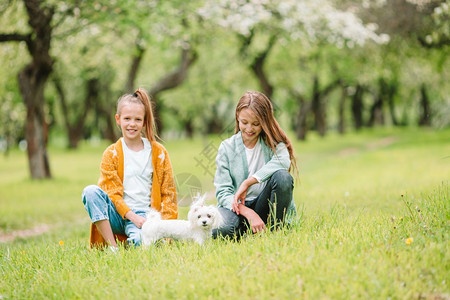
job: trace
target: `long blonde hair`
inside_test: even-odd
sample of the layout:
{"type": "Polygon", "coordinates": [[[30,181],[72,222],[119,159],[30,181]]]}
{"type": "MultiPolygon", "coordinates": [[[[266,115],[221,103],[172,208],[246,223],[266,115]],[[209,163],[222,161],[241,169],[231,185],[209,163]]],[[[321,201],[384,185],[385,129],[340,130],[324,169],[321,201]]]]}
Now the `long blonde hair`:
{"type": "Polygon", "coordinates": [[[275,118],[273,112],[273,107],[271,102],[267,96],[260,92],[254,91],[247,91],[240,99],[236,107],[235,133],[239,133],[239,125],[238,116],[242,109],[250,108],[256,116],[262,127],[261,136],[265,144],[276,154],[276,147],[281,141],[285,144],[288,150],[291,162],[289,169],[290,172],[292,170],[298,173],[293,146],[291,142],[275,118]]]}
{"type": "Polygon", "coordinates": [[[143,105],[145,113],[144,120],[144,129],[145,127],[144,133],[145,137],[150,141],[155,141],[158,137],[155,123],[152,110],[151,102],[150,98],[145,90],[139,88],[132,94],[126,94],[120,97],[117,102],[117,113],[120,117],[122,106],[126,103],[135,103],[143,105]]]}

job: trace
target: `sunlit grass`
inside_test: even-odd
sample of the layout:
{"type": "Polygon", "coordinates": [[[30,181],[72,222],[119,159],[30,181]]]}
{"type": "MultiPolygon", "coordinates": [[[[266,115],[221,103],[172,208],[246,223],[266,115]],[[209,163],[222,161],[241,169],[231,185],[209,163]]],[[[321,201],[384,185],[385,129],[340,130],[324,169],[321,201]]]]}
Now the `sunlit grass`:
{"type": "Polygon", "coordinates": [[[117,255],[106,252],[88,249],[83,241],[83,231],[79,228],[68,228],[41,238],[37,238],[2,247],[0,258],[3,280],[0,284],[0,294],[13,299],[26,298],[31,295],[35,298],[130,298],[142,297],[154,299],[169,298],[200,298],[223,299],[237,297],[246,299],[261,298],[284,299],[290,297],[297,298],[366,299],[380,298],[407,299],[422,297],[445,297],[449,291],[447,282],[449,261],[448,246],[448,227],[449,191],[448,186],[441,186],[435,192],[415,203],[411,212],[406,204],[397,216],[356,216],[343,206],[337,204],[329,211],[305,216],[289,230],[283,230],[245,238],[240,242],[214,240],[201,247],[193,243],[162,244],[149,250],[137,249],[121,249],[117,255]],[[412,243],[406,242],[411,237],[412,243]]]}
{"type": "Polygon", "coordinates": [[[439,132],[425,131],[376,131],[372,137],[372,132],[366,132],[360,135],[351,134],[342,138],[336,135],[325,139],[303,144],[296,145],[300,163],[301,175],[300,185],[295,194],[298,203],[304,203],[308,210],[320,210],[336,203],[340,203],[355,208],[365,208],[377,213],[381,211],[386,212],[399,210],[399,195],[407,193],[414,197],[425,191],[429,192],[436,186],[449,179],[450,171],[450,142],[448,142],[448,131],[439,132]]]}
{"type": "MultiPolygon", "coordinates": [[[[298,221],[289,229],[247,237],[239,242],[212,240],[202,247],[192,243],[163,244],[146,251],[142,249],[121,249],[118,255],[87,248],[89,221],[79,197],[84,186],[97,182],[100,159],[106,143],[95,146],[84,144],[78,152],[49,148],[54,180],[37,182],[29,180],[24,152],[13,151],[8,158],[0,157],[0,188],[2,192],[0,203],[0,233],[45,224],[53,226],[46,234],[28,238],[19,238],[12,242],[0,244],[0,299],[44,298],[66,299],[81,298],[148,298],[271,299],[301,298],[314,299],[444,299],[449,297],[448,273],[450,268],[449,230],[450,211],[449,190],[450,158],[449,131],[379,129],[343,136],[331,135],[324,139],[311,135],[309,142],[295,142],[301,176],[296,183],[295,198],[299,212],[298,221]]],[[[197,177],[205,191],[213,190],[212,177],[195,161],[209,144],[219,147],[220,139],[213,138],[167,142],[175,174],[190,173],[197,177]]],[[[187,208],[182,208],[182,219],[187,208]]]]}

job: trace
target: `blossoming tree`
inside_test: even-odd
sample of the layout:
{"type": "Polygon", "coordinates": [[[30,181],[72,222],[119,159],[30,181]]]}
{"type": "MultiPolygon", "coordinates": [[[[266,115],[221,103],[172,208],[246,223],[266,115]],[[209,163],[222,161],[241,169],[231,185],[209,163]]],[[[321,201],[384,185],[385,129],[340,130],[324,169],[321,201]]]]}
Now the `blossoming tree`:
{"type": "MultiPolygon", "coordinates": [[[[303,45],[320,44],[333,44],[340,48],[362,46],[368,41],[379,43],[386,43],[390,36],[376,33],[377,25],[373,24],[364,24],[350,8],[344,10],[340,9],[331,0],[318,0],[314,1],[300,0],[222,0],[218,1],[210,0],[199,11],[200,15],[209,20],[216,25],[232,32],[238,36],[240,41],[240,51],[242,58],[259,81],[262,91],[270,97],[274,94],[274,87],[264,67],[268,56],[275,45],[280,42],[286,46],[301,41],[303,45]]],[[[306,121],[306,115],[313,109],[319,133],[324,134],[325,127],[323,114],[322,99],[338,84],[337,79],[328,85],[320,87],[317,76],[313,73],[314,80],[314,89],[312,97],[312,103],[307,103],[307,97],[297,92],[294,93],[301,104],[298,123],[303,125],[306,121]]],[[[297,133],[300,138],[304,137],[304,133],[297,133]]]]}

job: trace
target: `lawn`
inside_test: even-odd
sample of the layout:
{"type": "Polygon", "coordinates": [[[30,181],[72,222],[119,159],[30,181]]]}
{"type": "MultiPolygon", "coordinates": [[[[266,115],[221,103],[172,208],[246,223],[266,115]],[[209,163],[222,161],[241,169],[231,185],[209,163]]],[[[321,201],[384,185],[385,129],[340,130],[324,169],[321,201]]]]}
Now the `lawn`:
{"type": "MultiPolygon", "coordinates": [[[[88,248],[89,220],[81,202],[81,192],[84,186],[96,183],[101,155],[107,143],[85,143],[75,152],[51,146],[49,152],[54,180],[33,181],[29,179],[25,154],[17,149],[0,158],[0,237],[10,237],[0,244],[0,299],[61,299],[136,298],[225,299],[232,298],[255,299],[449,299],[450,250],[449,245],[450,210],[449,193],[450,158],[450,130],[414,129],[367,130],[342,136],[330,134],[325,139],[312,135],[307,142],[294,142],[300,172],[295,184],[294,194],[299,216],[292,228],[245,237],[240,241],[211,240],[202,247],[195,244],[179,242],[160,245],[151,249],[121,249],[117,255],[88,248]],[[15,236],[34,228],[44,233],[27,237],[15,236]]],[[[214,204],[213,191],[214,157],[221,140],[219,136],[189,140],[169,141],[164,143],[170,154],[181,197],[180,218],[185,218],[190,194],[197,191],[210,192],[210,202],[214,204]]]]}

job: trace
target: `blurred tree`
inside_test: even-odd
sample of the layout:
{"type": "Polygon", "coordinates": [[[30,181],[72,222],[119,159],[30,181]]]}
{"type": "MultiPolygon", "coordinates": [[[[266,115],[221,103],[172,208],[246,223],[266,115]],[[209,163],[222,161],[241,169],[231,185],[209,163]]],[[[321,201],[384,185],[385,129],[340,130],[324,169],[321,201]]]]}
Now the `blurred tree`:
{"type": "MultiPolygon", "coordinates": [[[[55,19],[52,24],[52,53],[57,59],[53,59],[52,68],[58,70],[53,79],[56,94],[61,107],[62,121],[67,130],[68,144],[69,148],[75,148],[82,136],[91,135],[90,130],[100,131],[102,137],[115,141],[118,137],[114,120],[115,108],[115,100],[124,93],[131,93],[137,88],[135,84],[139,69],[147,49],[152,42],[170,39],[175,40],[185,39],[187,35],[184,27],[177,24],[180,11],[187,8],[176,3],[166,4],[159,1],[145,1],[137,0],[112,4],[108,1],[77,1],[71,2],[51,1],[45,2],[40,6],[54,5],[55,19]],[[126,56],[132,56],[128,71],[123,73],[127,68],[124,62],[126,56]],[[99,128],[86,124],[94,120],[99,128]],[[92,111],[95,115],[95,119],[88,117],[92,111]],[[73,50],[67,53],[67,48],[73,50]],[[116,78],[110,74],[117,74],[116,78]]],[[[158,112],[162,106],[158,101],[158,94],[163,91],[177,87],[185,80],[189,66],[198,56],[188,42],[182,42],[175,50],[180,49],[182,54],[179,68],[162,75],[150,89],[156,105],[155,110],[156,118],[162,128],[158,112]]],[[[45,103],[41,103],[42,110],[45,103]]]]}
{"type": "MultiPolygon", "coordinates": [[[[381,78],[378,82],[378,94],[372,107],[372,112],[380,112],[383,102],[387,101],[393,125],[404,125],[405,122],[400,122],[395,115],[395,99],[400,90],[401,81],[399,76],[405,60],[411,61],[411,57],[405,57],[405,52],[416,57],[427,57],[426,65],[435,64],[435,71],[441,74],[448,57],[450,42],[450,2],[446,0],[388,0],[384,1],[362,1],[358,14],[365,20],[379,24],[379,31],[390,33],[391,39],[390,43],[382,57],[386,59],[384,67],[388,69],[395,68],[388,78],[381,78]]],[[[434,80],[434,76],[419,76],[415,73],[416,78],[423,78],[423,82],[415,82],[416,90],[419,95],[420,112],[430,114],[426,116],[420,115],[419,125],[431,124],[433,110],[429,108],[431,104],[424,89],[427,84],[438,87],[439,81],[444,80],[442,75],[440,80],[434,80]],[[431,83],[427,81],[435,81],[431,83]]],[[[372,125],[376,118],[372,115],[368,123],[372,125]]],[[[428,72],[427,68],[422,65],[421,73],[428,72]]],[[[418,63],[417,58],[413,65],[418,63]]]]}
{"type": "Polygon", "coordinates": [[[378,24],[379,30],[393,36],[397,36],[414,40],[417,44],[427,48],[442,48],[450,45],[450,25],[449,21],[450,13],[450,2],[447,0],[387,0],[383,1],[349,1],[355,6],[355,2],[360,2],[359,15],[365,20],[378,24]]]}
{"type": "Polygon", "coordinates": [[[425,84],[422,84],[420,89],[421,93],[421,104],[422,110],[421,115],[419,121],[419,125],[424,126],[429,126],[431,125],[431,121],[430,116],[431,115],[430,110],[430,103],[428,94],[427,89],[425,84]]]}
{"type": "Polygon", "coordinates": [[[357,130],[361,129],[364,124],[363,121],[363,112],[364,110],[363,95],[366,89],[365,88],[362,84],[358,83],[354,89],[355,89],[352,96],[351,97],[351,108],[354,125],[355,129],[357,130]]]}
{"type": "MultiPolygon", "coordinates": [[[[26,112],[17,83],[17,74],[20,70],[28,58],[26,47],[18,43],[8,43],[0,46],[0,61],[3,61],[0,65],[0,74],[2,74],[0,82],[0,151],[8,155],[9,150],[19,143],[19,141],[24,139],[24,121],[26,118],[26,112]]],[[[4,19],[0,18],[0,28],[5,27],[3,23],[4,19]]],[[[8,17],[12,14],[5,12],[1,17],[8,17]]]]}
{"type": "MultiPolygon", "coordinates": [[[[158,97],[160,93],[167,90],[175,88],[180,85],[185,81],[187,76],[187,72],[190,67],[197,59],[197,53],[193,50],[192,50],[190,45],[186,43],[185,48],[182,49],[181,58],[178,67],[173,70],[165,75],[152,86],[150,90],[150,95],[152,96],[152,100],[155,102],[154,115],[158,130],[161,132],[163,129],[163,125],[160,113],[159,111],[162,105],[158,97]]],[[[187,125],[189,126],[189,122],[187,125]]]]}
{"type": "MultiPolygon", "coordinates": [[[[340,10],[329,0],[313,1],[229,1],[207,1],[205,6],[199,11],[204,17],[221,26],[234,32],[240,37],[241,51],[247,59],[248,65],[260,83],[261,88],[268,96],[272,96],[275,87],[270,81],[264,67],[269,54],[279,40],[284,40],[286,44],[296,40],[303,40],[304,44],[320,42],[319,45],[325,43],[334,44],[340,47],[353,47],[357,45],[363,45],[368,39],[381,43],[387,40],[386,35],[379,35],[375,33],[375,27],[370,25],[365,26],[357,16],[349,11],[340,10]]],[[[314,112],[316,129],[323,135],[326,127],[325,117],[324,98],[340,81],[334,79],[331,84],[321,90],[318,77],[313,74],[313,90],[311,96],[312,104],[306,104],[307,97],[299,93],[298,89],[291,92],[304,107],[300,109],[297,122],[297,137],[305,138],[306,118],[310,111],[314,112]]]]}
{"type": "Polygon", "coordinates": [[[82,137],[85,123],[88,113],[94,106],[94,104],[99,97],[99,93],[100,89],[99,84],[99,78],[94,78],[90,79],[86,82],[85,93],[85,98],[83,103],[77,103],[76,107],[69,104],[66,98],[66,92],[65,92],[60,78],[55,74],[53,74],[53,81],[60,100],[64,121],[68,135],[68,147],[72,149],[77,148],[78,144],[82,137]],[[71,114],[76,116],[71,118],[71,114]],[[73,122],[70,121],[73,119],[73,122]]]}
{"type": "MultiPolygon", "coordinates": [[[[212,133],[224,134],[234,130],[234,107],[243,92],[250,85],[255,85],[254,77],[249,73],[247,68],[242,68],[235,36],[223,31],[218,31],[217,27],[211,26],[207,23],[200,23],[201,29],[201,34],[197,35],[196,50],[201,54],[195,64],[190,71],[189,79],[179,89],[171,90],[161,96],[161,101],[165,103],[166,111],[172,115],[172,129],[179,130],[187,136],[190,137],[197,133],[204,135],[212,133]]],[[[167,119],[171,118],[166,114],[167,119]]]]}
{"type": "MultiPolygon", "coordinates": [[[[48,79],[54,69],[55,61],[50,54],[55,30],[71,17],[78,15],[82,6],[89,7],[93,1],[80,1],[66,2],[35,0],[23,0],[25,14],[28,19],[29,33],[22,33],[21,23],[17,23],[15,28],[5,33],[0,34],[0,42],[24,42],[32,60],[19,72],[18,78],[20,91],[27,111],[25,131],[30,174],[33,179],[51,178],[50,166],[46,146],[48,138],[49,125],[45,115],[45,100],[44,93],[48,79]]],[[[69,32],[77,31],[84,26],[75,22],[71,22],[72,28],[69,28],[69,32]]],[[[21,4],[10,1],[4,9],[21,4]]],[[[75,127],[70,126],[69,136],[76,132],[75,127]]],[[[62,84],[57,84],[58,92],[62,93],[62,84]]],[[[64,101],[63,106],[67,115],[68,109],[64,101]]],[[[50,112],[52,113],[54,108],[50,107],[50,112]]],[[[61,97],[65,102],[66,97],[61,97]]]]}
{"type": "Polygon", "coordinates": [[[54,6],[48,5],[38,0],[24,0],[25,9],[28,16],[28,22],[31,31],[25,34],[20,32],[4,33],[0,34],[0,42],[8,42],[12,41],[21,42],[25,42],[28,50],[31,56],[31,62],[22,69],[18,76],[20,91],[27,111],[25,137],[27,141],[27,147],[29,166],[31,177],[35,179],[50,178],[51,174],[46,145],[48,133],[44,113],[44,91],[47,80],[53,69],[53,60],[50,55],[50,48],[53,28],[52,21],[55,10],[54,6]]]}
{"type": "Polygon", "coordinates": [[[145,79],[145,84],[154,103],[153,107],[156,124],[159,132],[163,131],[163,122],[160,111],[166,106],[160,100],[160,94],[168,90],[177,88],[186,80],[189,69],[199,56],[195,49],[198,32],[193,32],[192,27],[196,21],[196,13],[194,7],[198,1],[173,1],[169,2],[133,0],[114,4],[115,5],[105,3],[100,9],[108,12],[108,26],[114,26],[114,30],[118,32],[120,36],[125,36],[129,43],[123,47],[134,47],[131,51],[131,60],[123,89],[120,94],[133,92],[137,88],[136,83],[142,63],[149,48],[159,47],[170,39],[175,47],[170,47],[171,53],[180,53],[179,60],[175,67],[164,67],[164,73],[153,79],[154,83],[149,83],[150,79],[145,79]],[[130,36],[134,38],[134,43],[130,42],[130,36]],[[112,13],[114,18],[110,18],[112,13]],[[153,42],[158,43],[153,46],[153,42]]]}
{"type": "MultiPolygon", "coordinates": [[[[11,147],[17,143],[19,139],[23,139],[24,135],[23,128],[23,120],[25,119],[26,113],[22,105],[18,105],[17,102],[21,101],[19,93],[15,93],[11,91],[15,88],[11,86],[13,84],[9,81],[5,89],[10,91],[6,91],[2,93],[2,99],[0,113],[0,121],[2,125],[0,128],[0,151],[4,152],[6,156],[7,155],[11,147]]],[[[13,85],[16,85],[15,81],[13,85]]]]}

